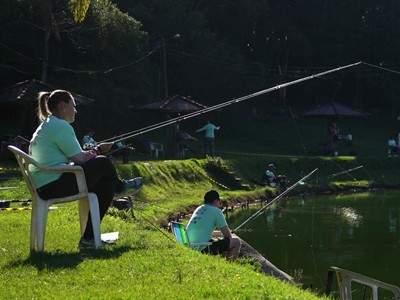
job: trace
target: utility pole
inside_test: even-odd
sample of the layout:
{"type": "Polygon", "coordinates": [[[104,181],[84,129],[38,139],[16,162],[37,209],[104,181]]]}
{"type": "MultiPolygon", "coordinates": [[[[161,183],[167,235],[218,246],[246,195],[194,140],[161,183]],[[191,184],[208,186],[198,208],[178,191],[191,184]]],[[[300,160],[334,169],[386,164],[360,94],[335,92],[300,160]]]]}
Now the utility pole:
{"type": "MultiPolygon", "coordinates": [[[[168,80],[167,69],[166,50],[166,40],[163,38],[161,38],[162,43],[163,59],[163,66],[164,84],[164,94],[165,98],[168,98],[168,80]]],[[[176,34],[171,38],[167,40],[170,40],[176,39],[180,38],[180,34],[176,34]]]]}
{"type": "MultiPolygon", "coordinates": [[[[170,158],[177,158],[175,148],[176,150],[176,133],[177,127],[176,129],[177,124],[173,124],[170,126],[168,126],[167,131],[167,156],[170,158]]],[[[163,54],[162,52],[163,58],[163,66],[164,88],[164,92],[165,100],[169,99],[168,98],[168,81],[166,53],[166,41],[167,41],[175,39],[180,38],[180,34],[175,34],[174,36],[168,39],[161,38],[161,43],[163,54]]],[[[167,116],[168,119],[171,116],[167,116]]]]}
{"type": "Polygon", "coordinates": [[[165,39],[162,38],[162,42],[163,58],[163,63],[164,81],[164,95],[167,100],[168,97],[168,90],[167,73],[166,56],[166,48],[165,39]]]}
{"type": "Polygon", "coordinates": [[[43,59],[42,78],[42,82],[44,82],[45,83],[47,79],[47,70],[48,60],[49,46],[50,32],[50,28],[48,28],[47,30],[46,28],[45,37],[44,50],[43,59]]]}

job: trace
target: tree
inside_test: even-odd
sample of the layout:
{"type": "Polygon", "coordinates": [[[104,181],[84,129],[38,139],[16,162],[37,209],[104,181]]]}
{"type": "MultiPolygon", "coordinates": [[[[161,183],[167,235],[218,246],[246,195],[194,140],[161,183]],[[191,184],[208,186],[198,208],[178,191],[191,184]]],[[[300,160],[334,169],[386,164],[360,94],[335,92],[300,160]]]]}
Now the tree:
{"type": "Polygon", "coordinates": [[[90,0],[69,0],[69,5],[75,22],[79,23],[83,22],[85,18],[91,2],[90,0]]]}

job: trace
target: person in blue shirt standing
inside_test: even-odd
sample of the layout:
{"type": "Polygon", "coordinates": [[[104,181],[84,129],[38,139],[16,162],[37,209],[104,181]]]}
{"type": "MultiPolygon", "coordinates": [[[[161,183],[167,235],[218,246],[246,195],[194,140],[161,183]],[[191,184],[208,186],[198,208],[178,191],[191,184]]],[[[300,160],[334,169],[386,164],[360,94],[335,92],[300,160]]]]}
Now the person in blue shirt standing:
{"type": "Polygon", "coordinates": [[[205,131],[205,139],[204,143],[205,151],[206,156],[208,154],[213,157],[214,157],[215,150],[214,152],[215,138],[215,136],[214,131],[220,129],[220,126],[216,126],[214,125],[209,121],[207,121],[207,124],[201,128],[197,130],[196,129],[196,133],[203,131],[205,131]]]}

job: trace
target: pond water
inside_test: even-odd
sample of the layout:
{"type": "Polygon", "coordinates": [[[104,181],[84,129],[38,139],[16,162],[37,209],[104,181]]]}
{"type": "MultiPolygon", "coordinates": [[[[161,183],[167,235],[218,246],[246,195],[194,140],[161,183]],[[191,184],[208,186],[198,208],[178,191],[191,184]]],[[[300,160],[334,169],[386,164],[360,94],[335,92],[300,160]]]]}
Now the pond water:
{"type": "MultiPolygon", "coordinates": [[[[325,291],[328,270],[330,266],[334,266],[349,270],[400,287],[400,191],[380,191],[342,195],[320,196],[311,196],[283,199],[277,201],[262,214],[239,229],[237,234],[251,245],[272,263],[280,269],[293,276],[300,279],[304,287],[311,287],[319,291],[325,291]]],[[[259,209],[261,205],[245,210],[241,210],[229,216],[228,220],[231,228],[235,228],[241,224],[259,209]]]]}

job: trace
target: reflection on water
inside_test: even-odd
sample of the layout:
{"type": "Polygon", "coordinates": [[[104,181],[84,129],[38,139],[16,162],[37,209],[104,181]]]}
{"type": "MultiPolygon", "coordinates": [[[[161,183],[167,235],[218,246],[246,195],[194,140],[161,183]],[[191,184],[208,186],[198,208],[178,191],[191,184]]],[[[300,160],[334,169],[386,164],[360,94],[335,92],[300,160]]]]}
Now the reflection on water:
{"type": "MultiPolygon", "coordinates": [[[[392,284],[400,286],[400,262],[399,258],[400,250],[399,218],[400,214],[400,192],[391,191],[334,196],[310,196],[302,198],[281,199],[269,208],[261,215],[238,230],[238,235],[255,248],[269,260],[279,268],[292,275],[301,273],[304,286],[311,286],[320,290],[324,290],[326,283],[327,273],[330,266],[335,266],[346,269],[392,284]]],[[[240,211],[228,219],[233,229],[242,223],[261,206],[248,210],[240,211]]]]}

